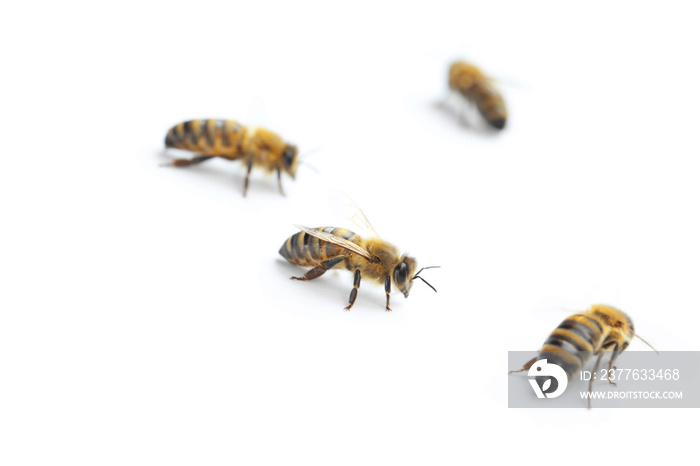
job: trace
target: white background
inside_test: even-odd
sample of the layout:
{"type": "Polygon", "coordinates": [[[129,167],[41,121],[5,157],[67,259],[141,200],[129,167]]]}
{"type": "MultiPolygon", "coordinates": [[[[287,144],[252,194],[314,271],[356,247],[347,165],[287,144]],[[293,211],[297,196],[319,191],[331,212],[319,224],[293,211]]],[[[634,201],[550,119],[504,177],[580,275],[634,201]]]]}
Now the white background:
{"type": "MultiPolygon", "coordinates": [[[[9,465],[32,464],[463,464],[484,457],[527,464],[660,461],[695,453],[697,410],[516,410],[507,408],[507,350],[536,350],[565,316],[599,302],[616,305],[634,317],[638,333],[661,350],[698,350],[700,268],[697,110],[700,106],[697,11],[685,3],[539,2],[313,3],[309,2],[39,2],[4,7],[1,123],[3,144],[0,348],[0,463],[9,465]],[[423,272],[439,293],[417,282],[408,300],[395,293],[391,314],[383,311],[383,288],[363,282],[354,309],[344,312],[353,276],[340,270],[308,284],[287,279],[304,271],[285,262],[276,252],[298,223],[314,226],[335,223],[326,201],[335,188],[347,193],[361,206],[383,238],[436,269],[423,272]],[[170,155],[161,150],[166,130],[178,121],[209,117],[233,118],[249,125],[262,124],[299,146],[319,173],[302,166],[295,182],[285,178],[286,199],[277,194],[276,180],[254,174],[247,198],[242,198],[243,167],[219,159],[186,169],[160,168],[170,155]],[[503,133],[485,132],[477,116],[466,110],[469,127],[437,104],[446,98],[446,72],[451,59],[470,59],[496,78],[509,106],[510,119],[503,133]]],[[[636,339],[629,351],[649,350],[636,339]]]]}

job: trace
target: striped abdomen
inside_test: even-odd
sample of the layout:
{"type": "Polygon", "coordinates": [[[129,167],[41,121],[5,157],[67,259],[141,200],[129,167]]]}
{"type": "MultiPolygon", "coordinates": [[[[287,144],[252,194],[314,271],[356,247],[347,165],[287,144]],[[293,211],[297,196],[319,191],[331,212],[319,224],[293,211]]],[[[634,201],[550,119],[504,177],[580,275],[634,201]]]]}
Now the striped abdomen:
{"type": "Polygon", "coordinates": [[[188,150],[204,155],[215,156],[221,156],[229,158],[235,158],[240,155],[241,144],[246,133],[246,128],[233,120],[209,119],[187,121],[174,126],[167,133],[165,140],[165,146],[169,148],[176,148],[188,150]]]}
{"type": "Polygon", "coordinates": [[[449,73],[449,84],[451,88],[459,92],[469,101],[474,102],[481,115],[488,121],[490,125],[498,129],[503,129],[505,125],[507,117],[507,110],[503,99],[499,92],[495,89],[491,83],[491,79],[482,73],[478,67],[466,62],[459,61],[452,64],[449,73]]]}
{"type": "MultiPolygon", "coordinates": [[[[321,240],[303,231],[290,236],[282,246],[279,251],[282,256],[292,264],[303,266],[316,266],[325,261],[343,254],[346,250],[326,241],[321,240]]],[[[344,238],[357,244],[359,244],[360,237],[351,231],[346,229],[333,227],[320,227],[315,229],[344,238]]]]}
{"type": "Polygon", "coordinates": [[[503,129],[505,125],[507,117],[507,112],[504,100],[498,91],[492,87],[490,83],[484,82],[477,82],[470,91],[464,94],[471,94],[470,100],[474,101],[477,108],[481,114],[488,122],[492,126],[498,129],[503,129]]]}
{"type": "Polygon", "coordinates": [[[547,359],[549,363],[557,364],[564,369],[570,379],[581,370],[594,353],[600,350],[607,333],[605,329],[609,326],[595,316],[587,313],[573,315],[564,320],[550,335],[539,352],[539,359],[547,359]]]}

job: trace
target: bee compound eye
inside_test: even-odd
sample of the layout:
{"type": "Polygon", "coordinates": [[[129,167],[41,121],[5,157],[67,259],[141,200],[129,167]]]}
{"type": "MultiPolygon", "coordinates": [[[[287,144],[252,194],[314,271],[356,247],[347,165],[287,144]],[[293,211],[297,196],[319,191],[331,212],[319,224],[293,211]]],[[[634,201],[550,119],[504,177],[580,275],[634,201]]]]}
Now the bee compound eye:
{"type": "Polygon", "coordinates": [[[283,154],[283,162],[285,166],[290,167],[294,161],[295,153],[294,149],[291,147],[287,147],[284,153],[283,154]]]}
{"type": "Polygon", "coordinates": [[[402,284],[406,282],[407,276],[408,268],[405,262],[401,262],[396,268],[394,274],[395,282],[398,284],[402,284]]]}

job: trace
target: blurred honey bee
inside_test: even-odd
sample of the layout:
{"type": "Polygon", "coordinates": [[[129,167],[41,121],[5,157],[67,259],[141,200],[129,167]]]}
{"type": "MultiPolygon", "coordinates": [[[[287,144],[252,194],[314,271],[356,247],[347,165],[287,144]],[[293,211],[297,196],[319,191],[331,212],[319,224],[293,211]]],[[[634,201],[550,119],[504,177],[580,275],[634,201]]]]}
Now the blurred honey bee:
{"type": "Polygon", "coordinates": [[[440,267],[434,266],[421,268],[416,274],[417,263],[415,259],[399,253],[398,248],[380,239],[359,209],[357,213],[373,233],[374,237],[366,239],[344,228],[328,227],[309,228],[304,226],[294,225],[302,231],[288,238],[278,252],[287,260],[294,265],[314,267],[301,277],[290,277],[295,280],[311,280],[316,279],[335,266],[342,264],[348,270],[354,272],[354,282],[348,305],[344,310],[349,310],[354,304],[361,281],[363,277],[384,285],[386,296],[386,311],[390,311],[390,295],[393,285],[401,291],[404,297],[408,297],[415,279],[420,279],[435,291],[437,290],[419,275],[424,269],[440,267]]]}
{"type": "MultiPolygon", "coordinates": [[[[527,371],[537,360],[546,359],[548,363],[560,366],[566,373],[569,381],[580,372],[592,356],[597,356],[593,372],[597,372],[602,357],[605,351],[611,352],[611,357],[608,364],[608,370],[612,369],[616,359],[629,345],[631,341],[636,335],[634,325],[630,317],[622,311],[611,306],[598,304],[592,306],[586,311],[575,314],[564,320],[550,335],[544,343],[537,356],[525,364],[522,369],[508,373],[527,371]]],[[[591,392],[594,377],[591,377],[588,391],[591,392]]],[[[652,347],[646,341],[639,337],[641,341],[652,347]]],[[[612,385],[616,385],[609,377],[608,379],[612,385]]],[[[590,409],[590,396],[588,401],[590,409]]]]}
{"type": "Polygon", "coordinates": [[[449,72],[449,87],[463,96],[469,101],[474,103],[480,113],[492,127],[500,130],[504,128],[507,120],[507,110],[503,99],[501,95],[495,88],[492,83],[492,79],[485,75],[478,67],[463,61],[457,61],[451,65],[449,72]]]}
{"type": "Polygon", "coordinates": [[[254,167],[263,168],[268,174],[276,170],[280,193],[284,195],[281,178],[282,171],[286,173],[294,180],[299,161],[296,147],[285,142],[280,136],[264,128],[248,128],[233,120],[209,119],[181,122],[168,130],[165,140],[165,148],[175,148],[187,150],[200,154],[191,159],[176,159],[167,166],[184,167],[200,163],[215,157],[220,157],[231,161],[240,160],[247,169],[242,195],[246,196],[251,171],[254,167]]]}

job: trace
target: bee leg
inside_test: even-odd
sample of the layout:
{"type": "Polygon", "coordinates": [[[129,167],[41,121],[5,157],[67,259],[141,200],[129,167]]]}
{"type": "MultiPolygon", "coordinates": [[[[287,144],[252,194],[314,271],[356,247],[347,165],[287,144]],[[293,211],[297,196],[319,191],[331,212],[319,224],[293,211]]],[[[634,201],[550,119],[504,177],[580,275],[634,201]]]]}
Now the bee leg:
{"type": "MultiPolygon", "coordinates": [[[[588,392],[589,396],[588,397],[588,409],[591,409],[591,401],[592,385],[599,366],[599,364],[603,355],[604,354],[602,350],[598,352],[598,356],[592,373],[590,378],[588,392]]],[[[608,378],[609,380],[609,375],[608,378]]]]}
{"type": "Polygon", "coordinates": [[[389,308],[390,303],[391,283],[391,278],[389,277],[388,276],[385,282],[386,303],[386,311],[391,311],[390,306],[389,308]]]}
{"type": "Polygon", "coordinates": [[[357,290],[359,289],[361,278],[361,274],[359,270],[355,270],[354,279],[353,289],[350,294],[348,306],[343,309],[350,310],[354,303],[356,299],[357,295],[357,290]]]}
{"type": "Polygon", "coordinates": [[[610,379],[610,373],[614,368],[613,364],[619,354],[619,346],[616,342],[615,344],[611,358],[608,365],[608,374],[609,372],[608,379],[609,383],[613,385],[614,386],[618,385],[610,379]]]}
{"type": "Polygon", "coordinates": [[[536,357],[532,359],[525,364],[522,369],[518,370],[509,371],[508,374],[522,372],[530,369],[531,366],[537,361],[538,357],[536,357]]]}
{"type": "Polygon", "coordinates": [[[321,276],[328,270],[338,264],[346,258],[344,256],[340,256],[335,258],[324,261],[318,266],[310,270],[302,277],[290,277],[291,279],[296,280],[300,280],[305,281],[312,280],[321,276]]]}
{"type": "Polygon", "coordinates": [[[174,159],[172,162],[161,165],[161,166],[165,166],[184,167],[197,164],[213,158],[213,156],[198,156],[191,159],[174,159]]]}
{"type": "Polygon", "coordinates": [[[277,170],[277,174],[279,189],[280,193],[282,196],[286,196],[283,189],[282,185],[281,172],[280,168],[278,166],[277,170]]]}
{"type": "Polygon", "coordinates": [[[244,184],[243,196],[246,197],[246,195],[249,183],[249,179],[253,164],[253,158],[251,157],[247,164],[247,171],[245,179],[244,184]]]}

